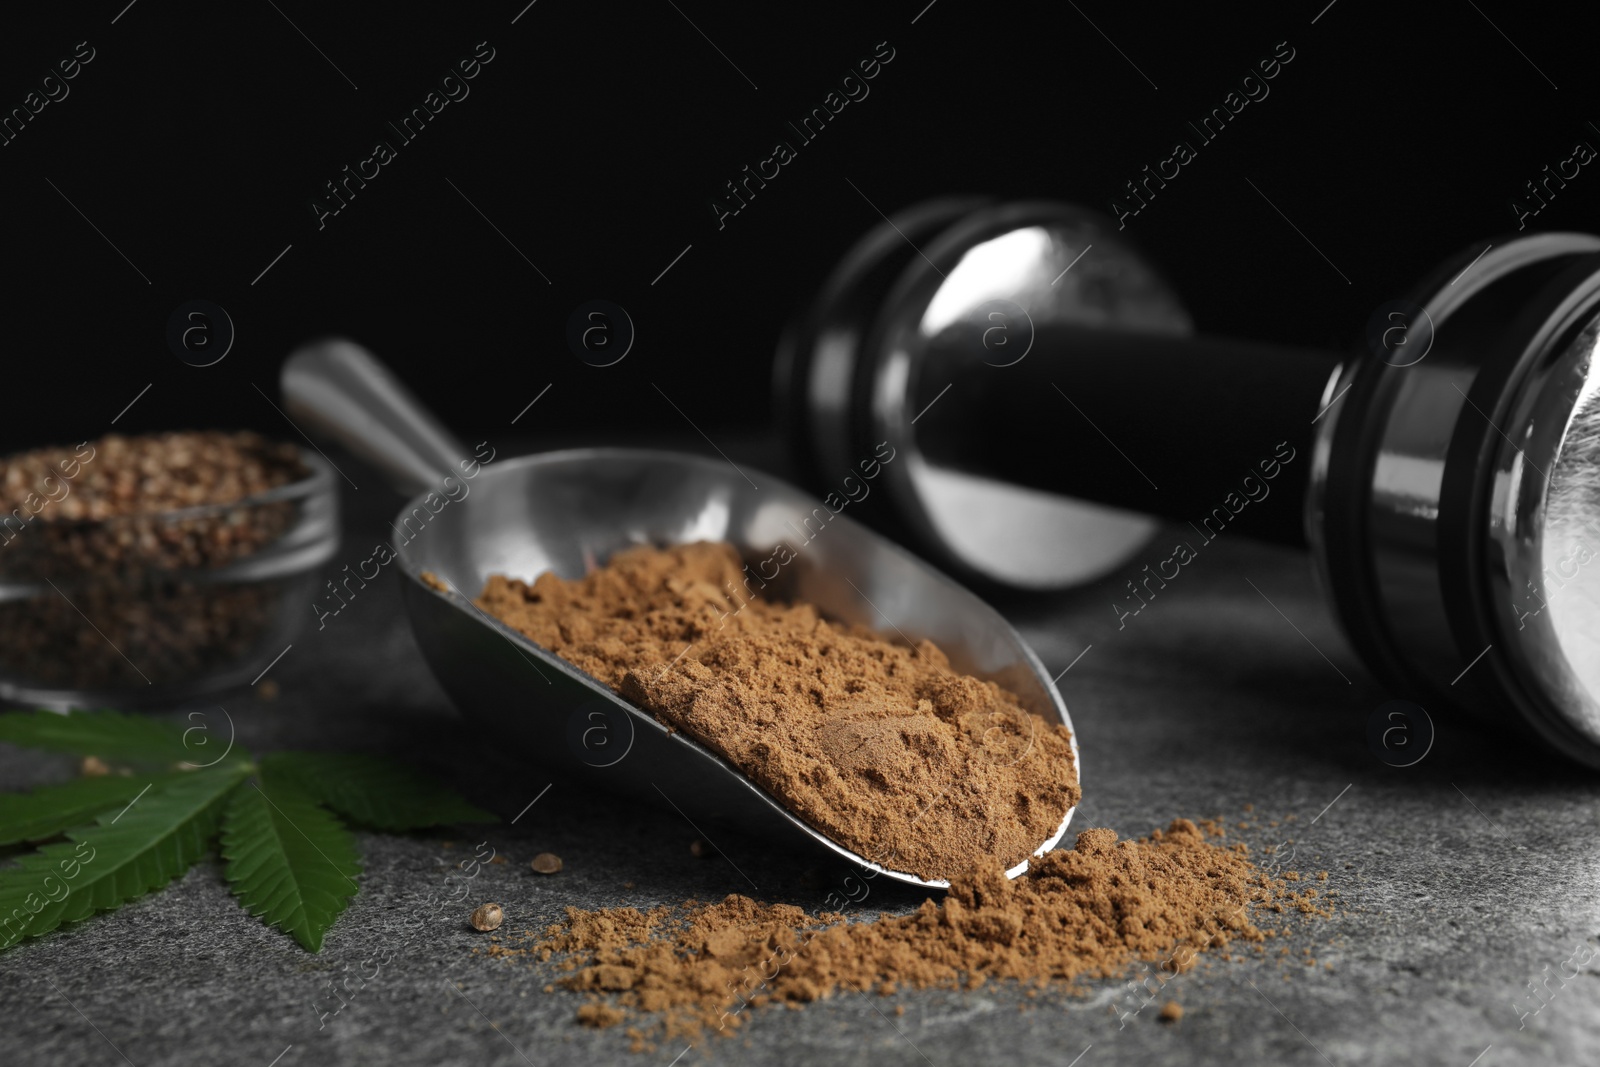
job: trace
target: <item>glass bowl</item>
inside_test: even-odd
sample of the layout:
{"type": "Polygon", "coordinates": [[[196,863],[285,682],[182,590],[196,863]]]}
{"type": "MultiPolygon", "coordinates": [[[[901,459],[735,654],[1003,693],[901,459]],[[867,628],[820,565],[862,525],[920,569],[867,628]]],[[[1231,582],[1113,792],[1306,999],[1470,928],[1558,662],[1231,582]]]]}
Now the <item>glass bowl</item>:
{"type": "Polygon", "coordinates": [[[0,550],[0,700],[48,708],[171,705],[253,682],[312,617],[319,569],[337,550],[339,535],[337,480],[335,470],[319,454],[299,449],[306,477],[233,502],[95,519],[33,519],[20,529],[6,528],[0,550]]]}

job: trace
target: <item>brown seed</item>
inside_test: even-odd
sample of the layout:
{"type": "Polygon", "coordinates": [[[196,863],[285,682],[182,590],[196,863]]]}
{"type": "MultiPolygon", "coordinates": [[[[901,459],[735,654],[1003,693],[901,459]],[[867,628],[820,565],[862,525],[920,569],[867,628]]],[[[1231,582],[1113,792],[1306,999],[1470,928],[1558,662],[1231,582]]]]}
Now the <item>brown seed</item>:
{"type": "Polygon", "coordinates": [[[710,853],[710,849],[706,842],[700,839],[695,839],[690,844],[689,849],[692,855],[696,857],[704,857],[710,853]]]}
{"type": "Polygon", "coordinates": [[[280,692],[278,681],[269,678],[259,683],[257,687],[257,695],[260,700],[267,702],[275,701],[280,692]]]}
{"type": "Polygon", "coordinates": [[[235,670],[241,657],[263,640],[284,594],[279,585],[240,577],[212,581],[197,574],[226,567],[272,545],[298,523],[305,502],[297,492],[272,500],[269,491],[307,481],[309,474],[295,445],[273,443],[254,434],[206,431],[107,437],[69,449],[48,448],[0,458],[0,515],[8,518],[8,541],[24,522],[26,533],[0,558],[0,574],[29,581],[71,579],[77,587],[69,604],[54,593],[0,605],[0,668],[35,686],[110,689],[185,681],[224,667],[235,670]]]}
{"type": "Polygon", "coordinates": [[[553,853],[543,852],[534,857],[530,865],[534,872],[547,875],[556,873],[562,870],[563,863],[560,857],[553,853]]]}
{"type": "Polygon", "coordinates": [[[110,771],[109,766],[96,756],[91,755],[84,757],[81,766],[81,773],[85,776],[95,777],[108,775],[110,771]]]}
{"type": "Polygon", "coordinates": [[[474,910],[470,918],[471,925],[478,931],[491,931],[497,929],[502,923],[504,919],[504,913],[502,907],[497,903],[485,903],[474,910]]]}
{"type": "Polygon", "coordinates": [[[1184,1013],[1183,1008],[1176,1001],[1168,1001],[1161,1009],[1158,1015],[1160,1022],[1173,1023],[1180,1021],[1184,1013]]]}

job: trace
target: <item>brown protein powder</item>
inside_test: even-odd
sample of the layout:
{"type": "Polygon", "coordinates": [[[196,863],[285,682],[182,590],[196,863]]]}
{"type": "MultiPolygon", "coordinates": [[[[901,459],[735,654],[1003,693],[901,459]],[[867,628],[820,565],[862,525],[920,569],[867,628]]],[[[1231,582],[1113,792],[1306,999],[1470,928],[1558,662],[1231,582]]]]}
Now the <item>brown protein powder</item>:
{"type": "Polygon", "coordinates": [[[532,583],[491,575],[477,604],[725,759],[807,823],[846,847],[886,867],[937,881],[970,871],[1004,871],[1022,862],[1054,834],[1080,795],[1069,730],[1022,709],[1015,697],[993,683],[958,673],[931,641],[907,648],[865,629],[821,619],[813,605],[740,598],[743,563],[733,545],[705,542],[668,548],[636,547],[618,552],[606,565],[575,581],[544,573],[532,583]]]}
{"type": "Polygon", "coordinates": [[[1169,978],[1192,968],[1199,953],[1237,941],[1262,942],[1272,934],[1251,922],[1252,907],[1276,908],[1288,885],[1253,866],[1243,845],[1220,847],[1189,820],[1181,819],[1141,840],[1119,840],[1111,829],[1090,829],[1078,834],[1075,849],[1050,852],[1012,882],[997,869],[958,877],[940,903],[930,899],[909,915],[850,922],[840,913],[810,914],[793,905],[760,903],[734,894],[717,903],[654,908],[566,909],[566,919],[524,945],[492,946],[491,956],[553,959],[566,973],[556,984],[594,995],[578,1010],[578,1022],[603,1027],[646,1013],[656,1035],[691,1040],[716,1032],[727,1035],[742,1023],[744,1008],[778,1003],[793,1007],[844,993],[888,994],[902,988],[975,988],[990,980],[1016,980],[1034,987],[1060,979],[1120,977],[1139,959],[1157,965],[1143,983],[1151,1002],[1169,978]]]}

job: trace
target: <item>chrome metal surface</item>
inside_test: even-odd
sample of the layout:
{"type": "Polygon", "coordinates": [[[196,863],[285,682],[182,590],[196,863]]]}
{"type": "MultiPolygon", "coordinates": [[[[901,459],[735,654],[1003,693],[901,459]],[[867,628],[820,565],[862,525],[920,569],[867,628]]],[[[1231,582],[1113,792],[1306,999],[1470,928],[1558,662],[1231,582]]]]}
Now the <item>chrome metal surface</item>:
{"type": "MultiPolygon", "coordinates": [[[[1388,378],[1388,405],[1371,411],[1385,426],[1370,474],[1367,520],[1370,559],[1379,598],[1395,653],[1436,693],[1457,689],[1456,698],[1480,709],[1496,703],[1490,673],[1459,675],[1485,647],[1463,648],[1452,629],[1450,608],[1444,590],[1451,578],[1441,557],[1440,510],[1451,447],[1464,422],[1473,422],[1470,432],[1490,431],[1482,401],[1475,407],[1467,402],[1481,364],[1505,356],[1493,342],[1514,315],[1521,300],[1506,306],[1495,288],[1538,284],[1522,276],[1541,272],[1578,250],[1564,235],[1536,235],[1500,244],[1481,259],[1470,275],[1453,285],[1443,284],[1423,304],[1434,324],[1435,341],[1424,362],[1396,367],[1375,359],[1374,370],[1388,378]]],[[[1467,522],[1482,523],[1481,516],[1463,517],[1467,522]]],[[[1591,249],[1600,245],[1590,238],[1584,240],[1591,249]]]]}
{"type": "Polygon", "coordinates": [[[1536,698],[1558,727],[1577,731],[1589,744],[1600,744],[1600,323],[1591,322],[1571,343],[1534,371],[1524,385],[1494,461],[1490,529],[1494,547],[1490,559],[1496,622],[1509,655],[1523,678],[1537,679],[1536,698]]]}
{"type": "Polygon", "coordinates": [[[1505,243],[1491,250],[1458,285],[1439,282],[1421,291],[1417,302],[1432,325],[1433,342],[1423,362],[1397,364],[1367,350],[1349,358],[1336,402],[1319,421],[1312,480],[1307,493],[1307,534],[1321,578],[1333,597],[1345,633],[1390,677],[1449,696],[1482,714],[1491,714],[1480,677],[1452,687],[1450,683],[1478,650],[1464,654],[1453,636],[1440,571],[1438,527],[1447,457],[1481,361],[1493,353],[1487,341],[1504,322],[1459,323],[1456,316],[1495,286],[1560,252],[1540,237],[1505,243]],[[1326,475],[1334,450],[1346,468],[1357,467],[1345,497],[1326,499],[1326,475]],[[1331,512],[1334,523],[1355,525],[1356,540],[1333,549],[1344,557],[1331,559],[1327,526],[1331,512]]]}
{"type": "Polygon", "coordinates": [[[883,294],[916,252],[916,246],[984,201],[952,198],[929,202],[897,213],[892,223],[873,228],[849,250],[823,286],[810,319],[781,338],[774,364],[774,383],[780,410],[798,425],[791,426],[799,454],[808,455],[818,472],[830,477],[854,470],[861,444],[856,426],[855,383],[883,294]]]}
{"type": "Polygon", "coordinates": [[[985,302],[1002,299],[1018,306],[1031,321],[1182,335],[1191,332],[1191,321],[1174,294],[1101,216],[1066,205],[1038,203],[977,207],[971,202],[943,202],[911,209],[872,231],[852,250],[824,288],[816,317],[797,343],[809,351],[785,359],[806,361],[805,394],[816,433],[813,444],[830,468],[846,473],[880,441],[889,441],[905,458],[886,468],[886,482],[899,514],[930,555],[956,572],[1017,588],[1049,591],[1083,584],[1117,567],[1146,544],[1160,524],[1145,515],[939,466],[917,447],[916,408],[923,347],[942,330],[959,321],[988,322],[985,302]],[[865,280],[879,262],[892,262],[895,269],[873,284],[865,280]]]}
{"type": "Polygon", "coordinates": [[[469,455],[455,437],[423,406],[416,402],[404,385],[386,368],[363,349],[347,340],[332,338],[302,347],[286,360],[280,374],[282,393],[289,413],[313,431],[340,438],[351,450],[384,472],[398,490],[409,493],[433,487],[443,473],[455,471],[457,463],[469,455]]]}
{"type": "Polygon", "coordinates": [[[1574,386],[1549,384],[1561,338],[1588,314],[1591,286],[1583,283],[1585,257],[1600,250],[1600,240],[1585,234],[1532,234],[1497,244],[1486,255],[1473,246],[1440,266],[1415,295],[1432,326],[1434,340],[1424,359],[1401,365],[1366,351],[1349,357],[1338,381],[1330,384],[1318,430],[1305,514],[1307,534],[1322,579],[1348,637],[1391,686],[1447,699],[1485,719],[1502,721],[1508,704],[1522,707],[1522,719],[1567,753],[1590,762],[1600,757],[1600,732],[1574,726],[1592,714],[1550,657],[1562,643],[1547,632],[1552,616],[1523,629],[1507,616],[1512,604],[1543,588],[1539,568],[1529,561],[1545,551],[1544,514],[1527,495],[1518,517],[1508,515],[1507,478],[1527,446],[1519,435],[1541,435],[1547,458],[1536,465],[1547,472],[1561,446],[1574,386]],[[1505,394],[1519,391],[1526,421],[1538,410],[1538,425],[1502,423],[1495,406],[1505,394]],[[1344,468],[1343,490],[1329,494],[1329,470],[1336,462],[1344,468]],[[1484,506],[1474,504],[1473,488],[1492,481],[1484,506]],[[1525,366],[1553,345],[1540,373],[1525,366]],[[1485,579],[1498,585],[1490,604],[1479,591],[1485,579]],[[1495,617],[1498,633],[1480,627],[1477,616],[1495,617]],[[1488,560],[1476,547],[1487,530],[1491,544],[1488,560]],[[1496,542],[1512,565],[1494,564],[1496,542]],[[1474,384],[1488,367],[1494,373],[1475,394],[1474,384]],[[1518,574],[1515,594],[1506,585],[1511,572],[1518,574]],[[1500,456],[1491,473],[1489,455],[1500,456]]]}
{"type": "MultiPolygon", "coordinates": [[[[1043,718],[1071,726],[1065,704],[1035,655],[1007,623],[977,597],[870,530],[770,475],[753,472],[757,490],[727,462],[668,452],[615,449],[587,449],[494,460],[468,478],[458,473],[463,453],[437,455],[434,485],[449,477],[466,490],[435,511],[424,493],[406,503],[396,524],[407,536],[398,547],[404,599],[419,646],[437,677],[464,713],[482,721],[553,773],[660,805],[664,800],[693,821],[730,822],[783,841],[804,842],[903,882],[942,888],[946,880],[925,880],[852,852],[805,824],[737,770],[682,732],[673,731],[573,666],[477,608],[470,600],[496,572],[527,580],[547,571],[575,579],[627,545],[726,540],[737,546],[774,596],[810,600],[827,616],[914,640],[929,638],[945,651],[957,669],[997,681],[1043,718]],[[440,578],[443,592],[423,580],[424,571],[440,578]],[[778,564],[779,545],[787,545],[793,558],[778,564]]],[[[320,391],[340,387],[330,376],[303,372],[329,357],[352,371],[371,356],[347,341],[330,351],[314,344],[292,356],[289,364],[303,371],[284,381],[284,394],[304,407],[308,398],[292,396],[312,381],[320,391]]],[[[400,426],[420,406],[402,390],[342,398],[340,404],[380,401],[386,408],[348,426],[331,425],[334,436],[348,443],[370,426],[400,426]]],[[[1069,809],[1038,854],[1057,845],[1073,815],[1069,809]]]]}

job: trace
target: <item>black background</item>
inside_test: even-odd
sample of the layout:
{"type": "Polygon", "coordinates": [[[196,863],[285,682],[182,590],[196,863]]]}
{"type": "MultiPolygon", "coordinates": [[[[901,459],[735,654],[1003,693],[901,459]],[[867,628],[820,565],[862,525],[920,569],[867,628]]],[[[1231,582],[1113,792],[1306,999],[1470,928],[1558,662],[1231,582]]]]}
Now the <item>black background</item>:
{"type": "MultiPolygon", "coordinates": [[[[1168,155],[1185,128],[1286,40],[1295,59],[1127,228],[1167,272],[1204,330],[1311,345],[1351,345],[1374,307],[1403,293],[1443,255],[1516,229],[1510,199],[1581,140],[1600,146],[1592,46],[1568,8],[1491,1],[1397,6],[1364,0],[1244,5],[894,3],[751,5],[685,0],[617,4],[315,5],[289,0],[213,4],[117,0],[9,13],[0,40],[0,110],[19,106],[41,76],[86,40],[96,56],[1,154],[6,448],[98,437],[147,383],[154,383],[114,429],[251,426],[290,439],[295,433],[251,385],[276,398],[277,365],[296,343],[327,332],[353,336],[387,360],[464,436],[682,434],[686,415],[702,426],[754,430],[770,423],[769,368],[777,332],[847,246],[885,212],[949,192],[1068,199],[1105,211],[1125,180],[1168,155]],[[306,205],[483,40],[494,61],[321,230],[306,205]],[[572,309],[597,297],[626,307],[639,336],[626,360],[605,369],[582,364],[564,342],[572,309]],[[181,363],[164,341],[169,314],[193,297],[223,305],[238,330],[231,354],[206,369],[181,363]],[[812,144],[800,145],[787,128],[885,40],[895,56],[812,144]],[[709,199],[784,138],[799,155],[720,231],[709,199]],[[512,432],[509,421],[549,383],[550,392],[512,432]]],[[[1572,179],[1529,228],[1593,229],[1599,164],[1572,179]]]]}

